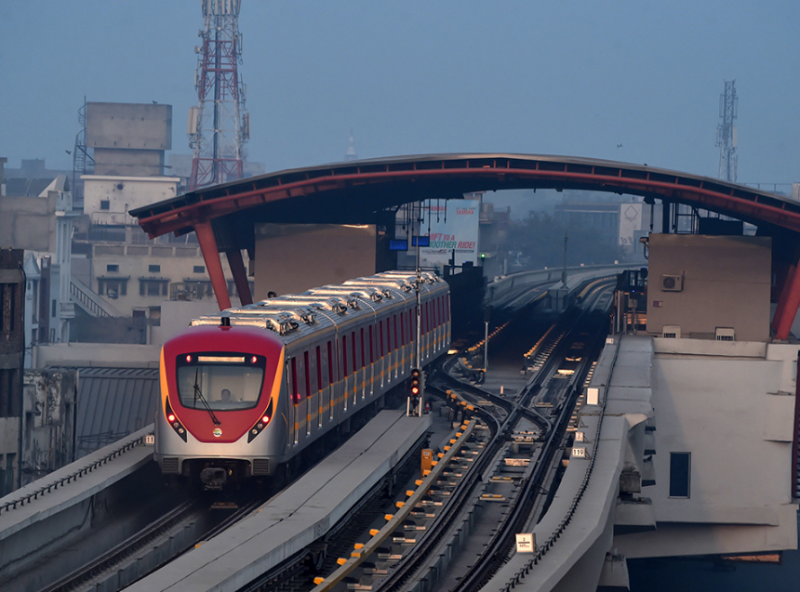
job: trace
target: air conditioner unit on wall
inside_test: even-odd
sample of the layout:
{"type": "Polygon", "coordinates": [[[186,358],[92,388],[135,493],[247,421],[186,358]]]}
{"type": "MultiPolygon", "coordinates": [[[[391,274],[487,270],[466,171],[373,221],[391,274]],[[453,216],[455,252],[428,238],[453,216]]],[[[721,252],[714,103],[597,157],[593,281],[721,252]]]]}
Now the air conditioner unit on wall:
{"type": "Polygon", "coordinates": [[[683,275],[667,274],[662,275],[661,287],[663,291],[682,291],[683,287],[683,275]]]}
{"type": "Polygon", "coordinates": [[[681,330],[680,326],[663,326],[662,331],[662,338],[681,338],[681,330]]]}
{"type": "Polygon", "coordinates": [[[715,330],[715,339],[718,341],[735,341],[735,332],[734,328],[727,328],[717,327],[715,330]]]}

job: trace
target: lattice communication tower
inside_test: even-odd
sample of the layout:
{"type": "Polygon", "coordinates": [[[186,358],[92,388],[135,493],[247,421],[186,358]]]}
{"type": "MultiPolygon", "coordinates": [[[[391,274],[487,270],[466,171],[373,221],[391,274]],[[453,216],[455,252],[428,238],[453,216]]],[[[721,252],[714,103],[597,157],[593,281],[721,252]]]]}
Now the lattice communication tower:
{"type": "Polygon", "coordinates": [[[738,115],[738,101],[735,88],[735,80],[731,81],[724,81],[724,93],[720,95],[720,117],[722,121],[717,128],[717,137],[716,146],[720,147],[719,178],[732,182],[737,180],[738,158],[736,151],[737,147],[737,133],[734,122],[738,115]]]}
{"type": "Polygon", "coordinates": [[[244,176],[244,161],[243,146],[249,138],[250,126],[249,115],[245,109],[245,87],[238,73],[238,67],[242,60],[242,37],[238,30],[238,17],[242,0],[201,0],[205,27],[198,33],[203,45],[194,48],[198,56],[195,84],[198,94],[198,105],[190,109],[188,123],[189,144],[193,151],[192,171],[188,186],[192,189],[239,179],[244,176]]]}

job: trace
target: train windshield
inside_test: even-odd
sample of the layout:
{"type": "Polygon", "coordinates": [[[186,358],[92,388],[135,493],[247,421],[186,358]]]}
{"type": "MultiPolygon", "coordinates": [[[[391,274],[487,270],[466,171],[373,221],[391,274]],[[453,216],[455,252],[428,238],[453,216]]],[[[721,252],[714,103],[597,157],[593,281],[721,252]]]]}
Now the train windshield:
{"type": "Polygon", "coordinates": [[[266,362],[265,357],[249,354],[222,352],[210,352],[178,356],[177,361],[177,379],[180,402],[183,407],[216,411],[238,410],[252,408],[258,403],[263,387],[266,362]]]}

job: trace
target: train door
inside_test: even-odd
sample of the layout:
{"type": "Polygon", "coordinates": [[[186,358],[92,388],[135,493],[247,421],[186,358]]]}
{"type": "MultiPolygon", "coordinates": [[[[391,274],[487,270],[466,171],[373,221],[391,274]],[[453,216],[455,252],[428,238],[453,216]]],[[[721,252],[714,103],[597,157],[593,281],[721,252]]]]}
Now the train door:
{"type": "Polygon", "coordinates": [[[370,375],[369,380],[370,388],[369,390],[371,398],[374,394],[375,374],[375,339],[374,323],[368,327],[369,351],[369,361],[370,375]]]}
{"type": "Polygon", "coordinates": [[[347,413],[348,407],[348,396],[349,392],[348,369],[347,336],[343,335],[341,339],[341,365],[342,371],[343,393],[343,411],[347,413]]]}
{"type": "Polygon", "coordinates": [[[384,324],[382,320],[378,320],[377,324],[378,330],[378,353],[380,357],[380,364],[379,368],[380,372],[380,386],[382,392],[384,390],[385,382],[385,364],[386,362],[385,357],[384,334],[384,324]]]}
{"type": "Polygon", "coordinates": [[[304,395],[306,426],[306,436],[310,436],[312,424],[312,392],[310,379],[311,374],[309,350],[305,350],[303,357],[303,361],[304,395]]]}
{"type": "Polygon", "coordinates": [[[317,345],[315,349],[315,365],[317,385],[317,424],[318,428],[322,428],[323,424],[323,418],[325,410],[325,394],[328,389],[324,387],[322,377],[323,361],[321,345],[317,345]]]}
{"type": "Polygon", "coordinates": [[[361,397],[363,401],[366,396],[367,370],[365,333],[365,329],[363,327],[359,329],[359,337],[360,363],[359,365],[361,369],[361,397]]]}
{"type": "Polygon", "coordinates": [[[358,391],[358,358],[357,354],[358,350],[356,335],[357,335],[354,330],[350,335],[350,347],[352,355],[353,365],[353,405],[355,408],[356,402],[356,398],[358,391]]]}
{"type": "Polygon", "coordinates": [[[399,375],[399,367],[400,361],[399,359],[401,355],[400,346],[398,336],[399,327],[398,320],[398,316],[396,313],[393,317],[393,333],[393,350],[395,354],[394,365],[394,377],[396,381],[399,375]]]}
{"type": "Polygon", "coordinates": [[[296,388],[297,382],[296,359],[292,357],[286,360],[286,373],[288,385],[289,401],[290,413],[289,424],[290,440],[294,445],[298,445],[298,422],[297,397],[296,388]]]}
{"type": "Polygon", "coordinates": [[[333,345],[330,339],[327,343],[327,354],[328,382],[327,388],[328,394],[328,398],[329,420],[334,420],[335,398],[335,387],[336,383],[334,370],[335,364],[333,353],[333,345]]]}

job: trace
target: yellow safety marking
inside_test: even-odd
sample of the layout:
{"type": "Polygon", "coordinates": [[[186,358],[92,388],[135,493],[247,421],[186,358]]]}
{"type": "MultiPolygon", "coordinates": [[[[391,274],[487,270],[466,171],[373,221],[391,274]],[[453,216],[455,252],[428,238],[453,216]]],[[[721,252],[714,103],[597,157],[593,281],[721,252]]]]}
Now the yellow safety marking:
{"type": "Polygon", "coordinates": [[[318,577],[315,577],[313,581],[314,581],[315,585],[318,585],[324,582],[325,580],[325,578],[320,576],[316,576],[318,577]]]}
{"type": "Polygon", "coordinates": [[[361,549],[365,546],[364,545],[363,543],[355,543],[354,547],[356,550],[361,549]]]}
{"type": "Polygon", "coordinates": [[[403,507],[405,503],[401,501],[397,501],[395,505],[396,505],[397,508],[401,508],[403,507]]]}
{"type": "Polygon", "coordinates": [[[361,553],[357,552],[358,551],[354,551],[352,552],[351,553],[351,557],[355,557],[357,558],[361,557],[361,553]]]}
{"type": "Polygon", "coordinates": [[[385,514],[384,518],[385,518],[386,521],[390,521],[394,516],[395,515],[389,514],[385,514]]]}
{"type": "Polygon", "coordinates": [[[421,485],[423,481],[422,479],[417,479],[419,480],[415,480],[415,484],[418,486],[420,486],[421,485]]]}
{"type": "Polygon", "coordinates": [[[343,558],[338,558],[337,560],[337,564],[341,566],[342,565],[344,565],[347,561],[347,559],[343,558]]]}
{"type": "Polygon", "coordinates": [[[369,532],[371,534],[369,535],[374,537],[375,536],[380,532],[379,529],[370,529],[369,532]]]}

